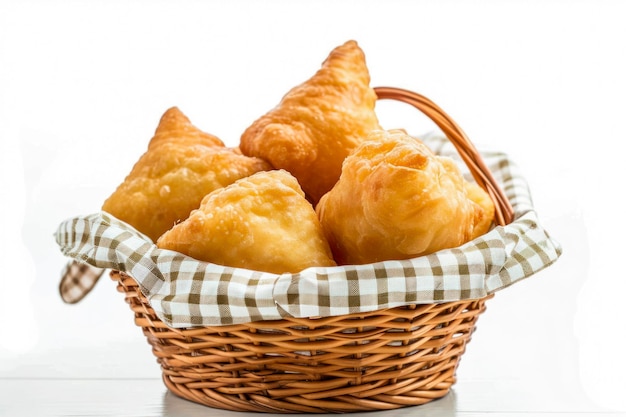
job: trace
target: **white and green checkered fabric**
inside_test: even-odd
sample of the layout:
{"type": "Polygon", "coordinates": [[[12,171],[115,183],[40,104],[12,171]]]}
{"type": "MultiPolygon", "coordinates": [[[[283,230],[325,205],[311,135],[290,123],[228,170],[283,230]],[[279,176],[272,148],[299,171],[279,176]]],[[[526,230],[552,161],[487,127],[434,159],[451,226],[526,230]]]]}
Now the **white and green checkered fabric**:
{"type": "MultiPolygon", "coordinates": [[[[561,248],[539,224],[526,182],[515,165],[502,153],[482,153],[484,160],[507,195],[515,211],[515,220],[509,225],[496,227],[486,234],[459,247],[440,251],[430,255],[407,260],[380,262],[366,265],[310,268],[298,273],[280,275],[223,266],[199,261],[179,253],[160,249],[148,238],[126,224],[104,212],[68,219],[60,225],[56,233],[56,239],[64,255],[94,267],[125,271],[136,280],[159,318],[170,327],[180,328],[234,324],[265,320],[276,320],[287,316],[300,317],[325,317],[372,311],[406,305],[452,301],[481,298],[532,275],[555,262],[561,254],[561,248]]],[[[423,140],[437,153],[458,159],[455,149],[445,138],[434,135],[423,140]]]]}

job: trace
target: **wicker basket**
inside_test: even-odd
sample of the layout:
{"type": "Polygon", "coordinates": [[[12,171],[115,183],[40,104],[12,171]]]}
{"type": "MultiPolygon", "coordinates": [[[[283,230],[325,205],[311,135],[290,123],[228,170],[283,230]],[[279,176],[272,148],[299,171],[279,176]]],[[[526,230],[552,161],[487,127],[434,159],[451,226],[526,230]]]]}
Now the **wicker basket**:
{"type": "MultiPolygon", "coordinates": [[[[287,318],[276,321],[263,321],[244,324],[183,329],[171,329],[159,319],[132,277],[123,272],[111,271],[111,278],[116,281],[135,315],[135,324],[142,328],[162,369],[163,379],[167,388],[180,397],[212,407],[231,410],[278,413],[317,413],[383,410],[423,404],[446,395],[455,381],[456,369],[474,330],[478,316],[485,310],[485,303],[491,296],[480,299],[421,305],[414,305],[345,316],[317,318],[287,318]]],[[[512,222],[513,210],[479,155],[460,128],[438,107],[422,96],[405,90],[383,87],[375,89],[379,99],[395,99],[411,104],[432,119],[455,145],[477,182],[486,189],[496,204],[496,223],[505,224],[512,222]]]]}

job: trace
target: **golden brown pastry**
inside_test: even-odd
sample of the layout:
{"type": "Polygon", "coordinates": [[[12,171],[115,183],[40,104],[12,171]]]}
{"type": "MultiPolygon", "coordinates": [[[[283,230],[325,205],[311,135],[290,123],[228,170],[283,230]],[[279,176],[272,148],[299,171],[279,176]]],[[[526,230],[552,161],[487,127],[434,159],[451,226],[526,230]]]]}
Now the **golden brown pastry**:
{"type": "Polygon", "coordinates": [[[465,180],[453,160],[433,154],[431,150],[421,142],[401,131],[374,131],[345,161],[340,179],[331,191],[322,197],[316,209],[319,218],[338,264],[362,264],[385,260],[412,258],[460,245],[486,232],[490,226],[493,215],[493,204],[484,191],[465,180]]]}
{"type": "Polygon", "coordinates": [[[157,242],[157,247],[178,251],[196,259],[222,265],[275,273],[298,272],[308,267],[319,266],[335,266],[331,252],[322,232],[317,216],[294,177],[284,170],[276,170],[257,173],[211,193],[204,198],[199,209],[193,211],[189,217],[162,235],[157,242]]]}
{"type": "Polygon", "coordinates": [[[285,169],[294,175],[307,195],[314,204],[335,184],[339,177],[343,160],[371,130],[380,128],[374,109],[377,97],[373,89],[369,87],[370,78],[364,54],[355,41],[349,41],[333,50],[313,77],[288,92],[277,106],[254,122],[242,135],[240,145],[242,152],[247,155],[259,157],[269,162],[273,167],[285,169]]]}
{"type": "Polygon", "coordinates": [[[474,220],[474,231],[471,237],[473,239],[487,232],[490,228],[494,220],[495,208],[493,201],[485,190],[473,182],[466,182],[465,183],[468,197],[483,210],[476,210],[474,220]]]}
{"type": "Polygon", "coordinates": [[[162,143],[175,143],[182,145],[203,144],[201,145],[224,147],[224,143],[217,137],[201,130],[192,124],[188,117],[181,112],[177,107],[171,107],[162,116],[154,135],[150,141],[149,148],[154,147],[162,143]]]}
{"type": "Polygon", "coordinates": [[[271,169],[270,165],[261,159],[244,156],[224,146],[219,139],[199,130],[175,107],[165,113],[147,150],[136,163],[126,178],[103,204],[101,209],[126,222],[155,241],[164,232],[178,222],[187,218],[191,211],[198,207],[203,197],[215,189],[227,186],[237,180],[259,171],[271,169]]]}

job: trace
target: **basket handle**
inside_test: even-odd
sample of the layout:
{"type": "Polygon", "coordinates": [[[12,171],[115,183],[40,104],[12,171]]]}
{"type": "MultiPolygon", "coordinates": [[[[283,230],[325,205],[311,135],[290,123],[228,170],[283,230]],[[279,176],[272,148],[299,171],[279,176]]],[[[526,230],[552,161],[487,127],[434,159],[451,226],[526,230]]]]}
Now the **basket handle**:
{"type": "Polygon", "coordinates": [[[374,87],[378,99],[391,99],[404,102],[411,105],[419,110],[431,119],[444,133],[454,146],[469,169],[476,182],[487,192],[494,203],[495,209],[494,219],[497,224],[502,226],[511,223],[514,217],[514,211],[510,202],[505,194],[497,183],[482,157],[468,137],[449,115],[429,99],[417,93],[402,89],[391,87],[374,87]]]}

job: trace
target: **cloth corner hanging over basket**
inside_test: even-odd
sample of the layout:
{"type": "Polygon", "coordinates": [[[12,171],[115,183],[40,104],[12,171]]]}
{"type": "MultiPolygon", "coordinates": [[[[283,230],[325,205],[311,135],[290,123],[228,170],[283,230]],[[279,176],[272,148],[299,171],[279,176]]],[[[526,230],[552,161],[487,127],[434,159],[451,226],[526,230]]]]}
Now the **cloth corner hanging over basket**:
{"type": "Polygon", "coordinates": [[[214,408],[277,413],[317,413],[380,410],[423,404],[446,395],[454,383],[457,366],[486,302],[494,293],[536,273],[557,261],[562,249],[539,224],[524,177],[504,153],[478,152],[463,132],[439,107],[421,95],[397,88],[380,87],[375,89],[379,99],[393,99],[409,103],[430,117],[444,133],[421,138],[434,152],[463,161],[466,175],[470,176],[489,193],[496,206],[496,225],[490,232],[461,246],[413,259],[358,265],[306,269],[298,273],[277,275],[201,262],[178,253],[157,248],[151,240],[123,222],[104,212],[69,219],[60,225],[55,236],[63,254],[75,260],[64,274],[60,290],[67,303],[80,301],[107,268],[131,308],[161,366],[166,387],[179,396],[214,408]]]}

